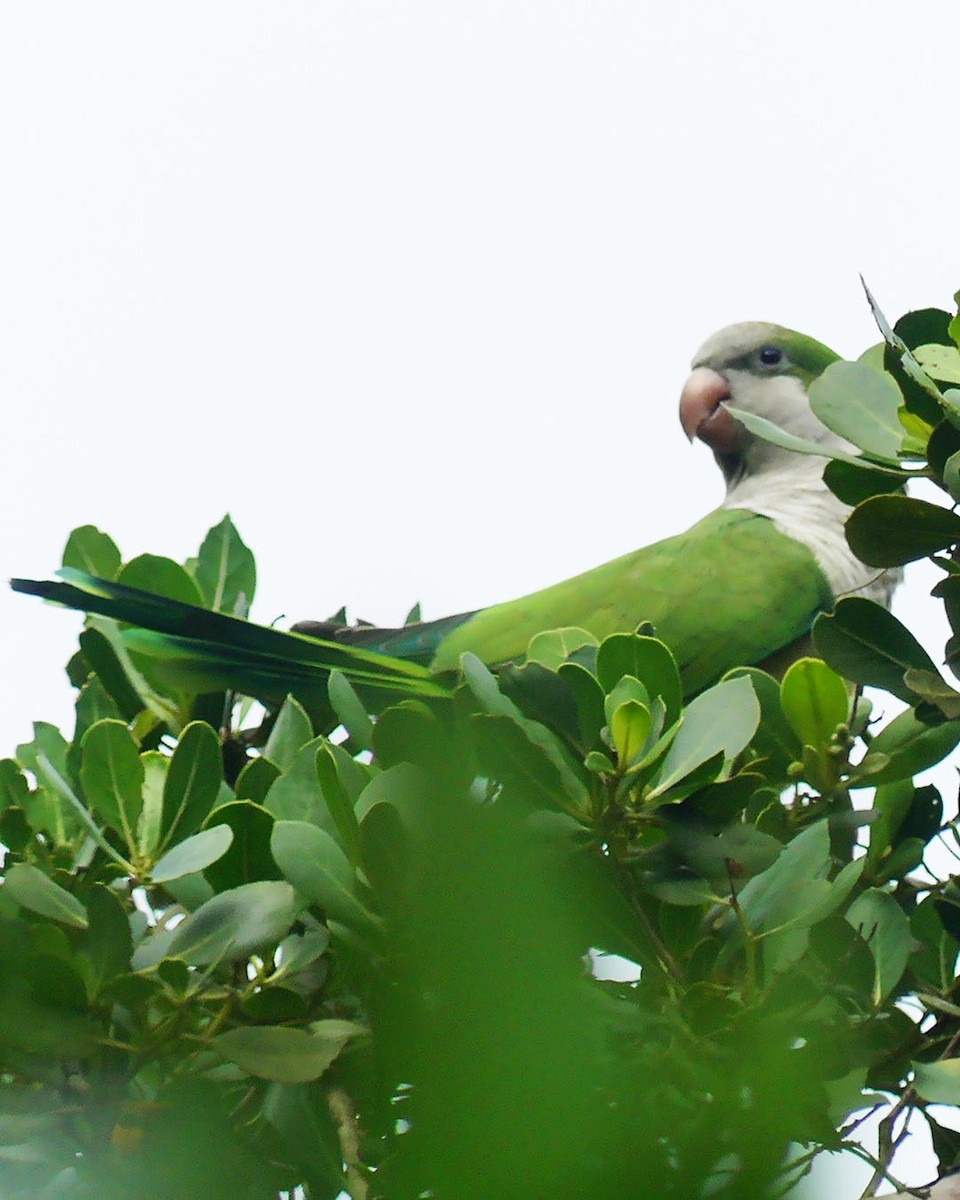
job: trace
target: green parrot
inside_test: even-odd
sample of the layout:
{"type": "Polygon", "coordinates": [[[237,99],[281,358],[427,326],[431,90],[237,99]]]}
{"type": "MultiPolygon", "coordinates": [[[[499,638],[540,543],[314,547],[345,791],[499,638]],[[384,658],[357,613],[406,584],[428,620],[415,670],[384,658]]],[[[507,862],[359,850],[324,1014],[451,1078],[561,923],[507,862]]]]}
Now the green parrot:
{"type": "Polygon", "coordinates": [[[851,447],[817,420],[806,398],[809,385],[838,355],[812,338],[770,323],[748,322],[729,326],[711,337],[698,351],[680,401],[680,421],[689,439],[699,439],[711,449],[727,484],[722,505],[687,530],[527,596],[483,609],[394,629],[306,621],[286,633],[64,569],[60,581],[12,580],[13,588],[130,624],[122,636],[129,649],[152,657],[175,685],[197,692],[232,689],[275,705],[291,692],[306,701],[324,696],[330,669],[338,668],[363,689],[388,697],[448,694],[462,653],[470,651],[492,667],[522,660],[532,636],[549,629],[578,626],[599,638],[649,622],[676,655],[686,695],[696,694],[734,666],[761,665],[780,670],[802,650],[815,617],[842,595],[857,592],[886,603],[896,580],[862,565],[847,547],[843,525],[849,511],[822,483],[823,458],[791,452],[753,436],[726,406],[763,416],[786,431],[823,445],[825,453],[851,447]]]}

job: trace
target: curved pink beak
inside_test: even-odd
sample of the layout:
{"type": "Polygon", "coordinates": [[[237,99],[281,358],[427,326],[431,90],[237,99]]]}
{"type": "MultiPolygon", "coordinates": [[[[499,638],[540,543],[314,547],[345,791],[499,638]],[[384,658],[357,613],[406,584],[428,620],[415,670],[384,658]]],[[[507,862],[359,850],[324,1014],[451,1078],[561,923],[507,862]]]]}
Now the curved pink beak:
{"type": "Polygon", "coordinates": [[[681,424],[688,439],[698,438],[715,451],[724,452],[731,448],[736,436],[737,424],[723,406],[723,402],[730,399],[730,390],[728,382],[719,372],[707,367],[697,367],[691,373],[682,391],[679,410],[681,424]]]}

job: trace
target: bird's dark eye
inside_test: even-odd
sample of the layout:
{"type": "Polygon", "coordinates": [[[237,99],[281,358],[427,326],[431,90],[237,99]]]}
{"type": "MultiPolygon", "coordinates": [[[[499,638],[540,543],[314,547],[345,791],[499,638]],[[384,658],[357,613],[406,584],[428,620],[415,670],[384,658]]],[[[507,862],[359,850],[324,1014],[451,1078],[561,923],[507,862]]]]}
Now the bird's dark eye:
{"type": "Polygon", "coordinates": [[[758,357],[759,361],[763,366],[772,367],[780,364],[783,359],[783,352],[779,347],[769,344],[762,347],[758,352],[758,357]]]}

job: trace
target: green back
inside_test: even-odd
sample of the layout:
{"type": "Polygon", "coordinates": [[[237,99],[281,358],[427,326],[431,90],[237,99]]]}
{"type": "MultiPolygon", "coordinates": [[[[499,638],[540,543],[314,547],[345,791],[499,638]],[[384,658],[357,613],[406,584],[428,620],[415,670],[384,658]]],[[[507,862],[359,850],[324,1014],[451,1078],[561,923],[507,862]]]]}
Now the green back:
{"type": "Polygon", "coordinates": [[[566,626],[582,626],[600,639],[613,632],[631,630],[644,621],[651,622],[676,655],[687,694],[695,693],[735,666],[758,663],[806,634],[818,612],[833,606],[829,584],[808,548],[778,531],[771,520],[746,510],[718,509],[683,533],[628,554],[581,575],[525,597],[477,612],[444,638],[431,665],[436,670],[454,669],[462,653],[470,650],[490,665],[522,659],[531,637],[544,630],[566,626]]]}

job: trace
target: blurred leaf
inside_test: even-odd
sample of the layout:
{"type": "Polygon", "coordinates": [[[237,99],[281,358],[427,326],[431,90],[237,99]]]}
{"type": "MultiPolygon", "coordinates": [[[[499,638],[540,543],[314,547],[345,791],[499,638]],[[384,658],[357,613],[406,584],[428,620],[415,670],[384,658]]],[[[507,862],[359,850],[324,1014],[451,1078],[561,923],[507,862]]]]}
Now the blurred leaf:
{"type": "Polygon", "coordinates": [[[60,923],[77,928],[86,928],[88,924],[87,913],[82,903],[36,867],[26,863],[16,863],[7,870],[0,893],[23,908],[60,923]]]}
{"type": "Polygon", "coordinates": [[[220,742],[214,729],[204,722],[194,721],[184,728],[170,762],[163,790],[162,846],[181,840],[197,831],[216,802],[223,780],[220,742]]]}
{"type": "Polygon", "coordinates": [[[256,570],[254,556],[241,539],[228,514],[220,523],[209,530],[199,550],[195,578],[209,608],[232,615],[246,617],[254,597],[256,585],[256,570]]]}
{"type": "Polygon", "coordinates": [[[848,543],[857,557],[867,564],[880,567],[898,566],[933,554],[960,541],[960,516],[941,506],[903,495],[873,496],[858,506],[847,520],[845,528],[848,543]]]}
{"type": "Polygon", "coordinates": [[[191,836],[175,845],[161,857],[151,870],[150,875],[153,883],[165,883],[184,875],[201,871],[217,860],[227,851],[233,840],[233,832],[227,824],[219,824],[191,836]]]}
{"type": "Polygon", "coordinates": [[[558,672],[559,676],[572,694],[576,705],[580,744],[585,748],[595,746],[605,721],[604,702],[604,693],[596,677],[579,663],[568,662],[561,665],[558,672]]]}
{"type": "Polygon", "coordinates": [[[873,989],[873,1002],[876,1007],[893,991],[903,975],[911,952],[912,938],[908,918],[892,896],[875,888],[869,888],[856,898],[847,911],[847,919],[867,943],[875,964],[875,979],[873,989]]]}
{"type": "Polygon", "coordinates": [[[78,569],[100,578],[114,580],[121,563],[121,553],[111,538],[93,525],[84,525],[73,530],[69,536],[62,558],[62,566],[78,569]]]}
{"type": "Polygon", "coordinates": [[[126,586],[135,587],[154,594],[185,603],[203,607],[203,598],[194,580],[180,564],[166,557],[143,553],[125,564],[116,580],[126,586]]]}
{"type": "Polygon", "coordinates": [[[948,1060],[929,1063],[917,1062],[913,1063],[914,1076],[913,1086],[921,1098],[929,1102],[953,1105],[960,1105],[960,1059],[953,1058],[948,1060]]]}
{"type": "Polygon", "coordinates": [[[801,743],[820,749],[827,749],[831,744],[838,726],[845,725],[848,721],[850,702],[844,680],[823,662],[813,658],[802,658],[793,663],[786,673],[781,684],[781,704],[788,722],[801,743]]]}
{"type": "Polygon", "coordinates": [[[809,387],[810,406],[816,416],[831,430],[867,453],[882,459],[896,460],[904,435],[898,417],[898,411],[902,403],[900,390],[889,376],[862,363],[839,361],[831,364],[809,387]]]}
{"type": "Polygon", "coordinates": [[[350,1039],[363,1031],[361,1027],[342,1022],[316,1022],[310,1031],[279,1026],[239,1027],[213,1037],[211,1043],[223,1057],[255,1076],[283,1083],[302,1083],[318,1078],[327,1069],[350,1039]],[[335,1025],[338,1033],[328,1029],[327,1025],[335,1025]]]}
{"type": "Polygon", "coordinates": [[[10,806],[23,807],[28,801],[29,790],[27,781],[15,760],[7,758],[0,760],[0,812],[10,806]]]}
{"type": "Polygon", "coordinates": [[[83,751],[81,778],[84,794],[88,804],[108,826],[120,833],[131,854],[136,853],[138,824],[142,807],[144,772],[137,745],[124,722],[114,719],[106,719],[97,723],[86,732],[82,745],[83,751]]]}
{"type": "Polygon", "coordinates": [[[291,766],[270,785],[263,806],[279,820],[307,820],[332,833],[336,828],[318,776],[317,757],[327,746],[326,738],[318,737],[307,743],[297,754],[291,766]]]}
{"type": "Polygon", "coordinates": [[[142,806],[137,834],[137,843],[140,857],[145,860],[152,861],[154,853],[160,841],[162,826],[163,804],[163,793],[171,759],[158,751],[147,751],[140,756],[144,774],[144,780],[142,792],[142,806]]]}
{"type": "Polygon", "coordinates": [[[890,613],[879,605],[862,597],[849,597],[840,600],[833,613],[818,616],[813,627],[813,641],[818,654],[841,675],[853,681],[881,688],[910,703],[914,696],[903,681],[904,672],[911,667],[935,671],[934,665],[915,637],[890,613]]]}
{"type": "Polygon", "coordinates": [[[288,694],[276,717],[263,751],[264,757],[283,771],[291,766],[298,751],[314,737],[312,724],[306,712],[294,696],[288,694]]]}
{"type": "MultiPolygon", "coordinates": [[[[797,453],[823,458],[826,454],[824,445],[814,440],[797,436],[784,430],[768,419],[725,403],[724,408],[750,432],[762,440],[797,453]]],[[[830,449],[829,454],[831,459],[847,463],[864,470],[881,470],[899,467],[899,461],[891,457],[882,458],[879,463],[836,449],[830,449]]]]}

